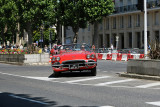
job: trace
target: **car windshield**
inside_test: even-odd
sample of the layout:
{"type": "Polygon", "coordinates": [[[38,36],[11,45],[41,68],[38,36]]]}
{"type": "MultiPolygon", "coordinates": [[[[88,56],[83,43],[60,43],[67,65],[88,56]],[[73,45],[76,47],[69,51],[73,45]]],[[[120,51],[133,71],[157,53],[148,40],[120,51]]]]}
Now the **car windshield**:
{"type": "Polygon", "coordinates": [[[63,50],[72,51],[78,51],[82,50],[86,51],[90,51],[90,47],[86,44],[72,44],[68,45],[65,45],[61,46],[62,51],[63,50]]]}

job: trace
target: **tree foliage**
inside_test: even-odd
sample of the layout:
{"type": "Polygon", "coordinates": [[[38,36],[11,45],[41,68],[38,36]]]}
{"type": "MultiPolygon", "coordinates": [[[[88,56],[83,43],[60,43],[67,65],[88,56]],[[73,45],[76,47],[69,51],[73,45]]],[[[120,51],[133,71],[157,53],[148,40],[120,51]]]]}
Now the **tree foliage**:
{"type": "Polygon", "coordinates": [[[11,30],[16,29],[15,33],[16,32],[18,32],[20,35],[20,32],[23,32],[24,28],[28,33],[29,41],[29,44],[32,44],[33,31],[38,29],[37,28],[42,25],[43,25],[44,22],[50,22],[50,24],[54,24],[56,23],[55,12],[55,3],[58,1],[56,0],[0,0],[0,26],[1,24],[0,28],[1,32],[3,32],[5,28],[6,25],[8,27],[6,28],[11,30]],[[20,26],[20,28],[17,27],[18,23],[20,26]]]}
{"type": "Polygon", "coordinates": [[[0,8],[1,6],[0,11],[0,28],[1,36],[0,40],[1,38],[2,42],[5,42],[5,40],[11,38],[7,35],[10,35],[11,32],[7,32],[9,28],[10,28],[14,29],[12,28],[14,24],[15,26],[16,20],[15,16],[17,11],[17,10],[15,2],[10,0],[0,0],[0,8]]]}
{"type": "MultiPolygon", "coordinates": [[[[44,39],[44,43],[48,45],[50,39],[53,41],[51,41],[52,43],[55,38],[55,34],[56,36],[55,31],[53,28],[46,28],[45,30],[44,28],[43,35],[44,39]],[[51,37],[49,36],[52,35],[51,37]],[[49,39],[49,37],[50,37],[50,38],[49,39]]],[[[33,38],[33,42],[39,41],[40,40],[42,35],[41,35],[40,31],[36,30],[32,33],[34,34],[33,38]]]]}
{"type": "Polygon", "coordinates": [[[60,0],[57,6],[57,14],[59,21],[60,19],[61,24],[67,26],[71,26],[75,34],[73,42],[77,42],[77,40],[78,32],[79,28],[84,28],[86,27],[88,22],[90,23],[94,23],[96,21],[101,21],[103,17],[107,16],[113,12],[113,1],[111,0],[60,0]]]}
{"type": "Polygon", "coordinates": [[[50,24],[49,25],[45,27],[49,27],[50,25],[54,25],[58,22],[63,25],[67,26],[71,26],[75,34],[74,38],[74,42],[77,42],[78,32],[79,28],[83,28],[87,27],[87,23],[93,23],[96,21],[101,21],[102,18],[112,13],[113,11],[113,4],[112,0],[0,0],[0,30],[3,41],[5,41],[6,34],[9,35],[15,35],[15,32],[20,35],[24,34],[23,33],[24,28],[28,33],[29,44],[32,44],[33,35],[33,31],[37,30],[38,31],[40,27],[46,23],[50,24]]]}

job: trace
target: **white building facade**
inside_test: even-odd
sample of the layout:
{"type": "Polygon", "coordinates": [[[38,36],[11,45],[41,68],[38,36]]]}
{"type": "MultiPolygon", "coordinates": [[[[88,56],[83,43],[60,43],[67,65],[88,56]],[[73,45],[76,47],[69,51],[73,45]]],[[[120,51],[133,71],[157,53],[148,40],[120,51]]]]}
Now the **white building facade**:
{"type": "MultiPolygon", "coordinates": [[[[115,12],[111,15],[107,17],[103,18],[103,22],[96,25],[92,25],[90,24],[89,23],[88,28],[79,30],[78,43],[84,43],[84,42],[89,44],[92,45],[94,44],[97,48],[102,48],[104,44],[106,48],[107,48],[111,46],[112,43],[115,48],[117,45],[119,49],[130,48],[143,48],[144,40],[144,13],[137,9],[136,5],[138,0],[116,0],[114,1],[115,5],[115,12]],[[117,44],[116,39],[118,36],[118,46],[117,44]],[[97,38],[92,38],[95,37],[97,38]]],[[[160,0],[147,0],[147,33],[148,43],[153,40],[155,40],[160,41],[160,0]]],[[[69,30],[66,32],[70,32],[69,30]]],[[[67,38],[67,33],[66,36],[67,38]]]]}

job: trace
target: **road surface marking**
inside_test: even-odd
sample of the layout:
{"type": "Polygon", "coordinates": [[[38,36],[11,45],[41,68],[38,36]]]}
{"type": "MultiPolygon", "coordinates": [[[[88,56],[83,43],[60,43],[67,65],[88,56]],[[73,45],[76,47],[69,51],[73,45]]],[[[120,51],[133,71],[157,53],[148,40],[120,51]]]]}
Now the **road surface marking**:
{"type": "Polygon", "coordinates": [[[79,82],[92,80],[101,79],[105,78],[109,78],[111,76],[103,76],[101,77],[96,77],[83,79],[76,80],[66,81],[66,83],[70,83],[79,82]]]}
{"type": "Polygon", "coordinates": [[[20,77],[26,77],[24,76],[16,75],[14,74],[4,73],[0,72],[0,74],[13,76],[20,77]]]}
{"type": "Polygon", "coordinates": [[[157,102],[146,102],[146,103],[151,105],[160,106],[160,101],[155,101],[157,102]]]}
{"type": "Polygon", "coordinates": [[[39,101],[34,100],[21,97],[13,95],[8,95],[14,98],[25,100],[32,102],[41,104],[48,105],[48,103],[46,103],[39,101]]]}
{"type": "Polygon", "coordinates": [[[58,78],[54,78],[42,77],[37,77],[25,76],[17,75],[13,74],[5,73],[0,72],[0,74],[13,76],[17,77],[21,77],[25,78],[34,79],[48,81],[56,79],[60,79],[58,78]]]}
{"type": "Polygon", "coordinates": [[[98,106],[101,107],[115,107],[113,106],[98,106]]]}
{"type": "Polygon", "coordinates": [[[147,88],[155,86],[159,86],[160,84],[160,82],[155,82],[157,83],[152,83],[144,85],[136,86],[138,88],[147,88]]]}
{"type": "Polygon", "coordinates": [[[57,79],[59,78],[54,78],[42,77],[32,77],[26,76],[26,78],[39,80],[49,81],[52,80],[57,79]]]}
{"type": "Polygon", "coordinates": [[[121,80],[108,82],[96,84],[95,86],[103,86],[113,84],[125,82],[134,81],[136,79],[129,79],[125,80],[121,80]]]}

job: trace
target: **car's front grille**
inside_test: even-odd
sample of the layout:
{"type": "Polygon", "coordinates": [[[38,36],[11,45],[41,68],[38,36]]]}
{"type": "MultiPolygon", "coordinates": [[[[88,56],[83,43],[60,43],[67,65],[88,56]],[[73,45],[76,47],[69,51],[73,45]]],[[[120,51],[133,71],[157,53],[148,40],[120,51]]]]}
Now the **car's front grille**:
{"type": "Polygon", "coordinates": [[[67,61],[63,61],[62,64],[85,64],[85,61],[83,60],[71,60],[67,61]]]}
{"type": "Polygon", "coordinates": [[[78,67],[84,67],[85,65],[85,61],[83,60],[67,60],[69,61],[64,61],[62,62],[63,66],[63,68],[68,68],[72,65],[77,65],[78,63],[78,67]]]}

